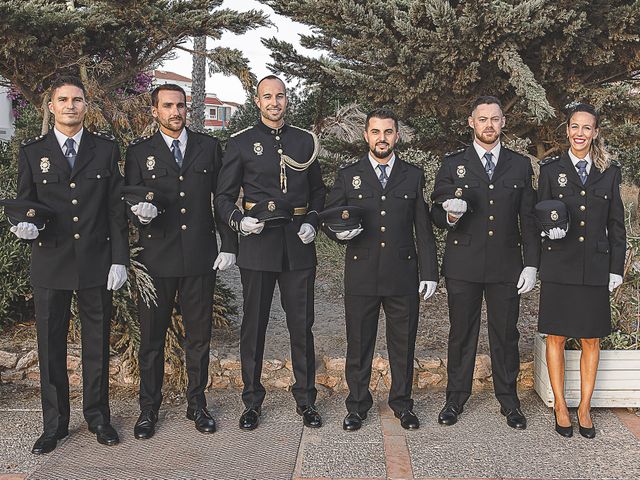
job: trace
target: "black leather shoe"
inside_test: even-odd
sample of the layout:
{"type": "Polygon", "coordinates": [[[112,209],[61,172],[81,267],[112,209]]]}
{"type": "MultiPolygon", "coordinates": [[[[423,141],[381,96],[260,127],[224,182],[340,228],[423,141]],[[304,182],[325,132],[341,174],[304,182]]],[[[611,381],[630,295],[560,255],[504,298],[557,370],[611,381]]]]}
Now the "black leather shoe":
{"type": "Polygon", "coordinates": [[[582,437],[589,439],[593,439],[596,435],[596,430],[594,426],[588,428],[581,425],[579,417],[579,413],[578,416],[578,420],[579,432],[582,437]]]}
{"type": "Polygon", "coordinates": [[[343,421],[343,429],[347,431],[355,431],[360,429],[363,421],[367,418],[367,413],[360,414],[357,412],[349,412],[345,417],[343,421]]]}
{"type": "Polygon", "coordinates": [[[510,409],[506,409],[503,407],[501,407],[500,412],[502,415],[506,416],[507,424],[512,428],[523,430],[526,429],[527,423],[526,418],[520,409],[521,408],[510,409]]]}
{"type": "Polygon", "coordinates": [[[239,425],[240,429],[247,430],[252,430],[256,428],[259,423],[259,418],[261,414],[261,407],[252,407],[250,408],[246,408],[242,414],[239,420],[239,425]]]}
{"type": "Polygon", "coordinates": [[[314,405],[306,405],[302,406],[298,405],[296,409],[297,414],[302,416],[304,425],[311,428],[318,428],[322,426],[322,419],[319,413],[314,405]]]}
{"type": "Polygon", "coordinates": [[[415,413],[409,409],[401,412],[393,412],[396,418],[400,419],[400,423],[403,428],[409,430],[415,430],[419,428],[420,424],[419,420],[415,413]]]}
{"type": "Polygon", "coordinates": [[[438,416],[438,423],[445,425],[454,425],[458,421],[458,417],[463,411],[463,407],[452,401],[448,401],[440,412],[438,416]]]}
{"type": "Polygon", "coordinates": [[[94,427],[89,426],[89,431],[96,434],[96,436],[98,443],[109,446],[113,446],[119,444],[119,438],[118,434],[114,428],[109,424],[102,424],[94,427]]]}
{"type": "Polygon", "coordinates": [[[56,448],[58,440],[63,438],[67,435],[61,436],[57,434],[52,435],[47,433],[43,433],[36,441],[31,451],[32,453],[37,455],[50,453],[52,451],[56,448]]]}
{"type": "Polygon", "coordinates": [[[558,423],[557,417],[555,409],[554,408],[555,430],[558,434],[559,434],[564,437],[569,438],[573,436],[573,427],[572,425],[566,426],[560,426],[558,423]]]}
{"type": "Polygon", "coordinates": [[[134,435],[136,439],[149,439],[154,435],[155,431],[155,426],[158,420],[158,416],[156,412],[152,410],[143,410],[140,414],[135,424],[134,429],[134,435]]]}
{"type": "Polygon", "coordinates": [[[216,430],[216,426],[215,421],[211,415],[208,411],[206,407],[199,408],[195,409],[188,407],[187,409],[186,418],[194,421],[197,430],[202,433],[214,433],[216,430]]]}

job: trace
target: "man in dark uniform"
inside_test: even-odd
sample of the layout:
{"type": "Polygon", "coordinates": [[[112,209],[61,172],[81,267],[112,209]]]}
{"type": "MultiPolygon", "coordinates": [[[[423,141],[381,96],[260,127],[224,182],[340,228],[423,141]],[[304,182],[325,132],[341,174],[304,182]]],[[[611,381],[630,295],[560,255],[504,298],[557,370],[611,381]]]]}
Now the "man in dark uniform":
{"type": "Polygon", "coordinates": [[[126,215],[120,197],[122,178],[118,165],[120,152],[112,137],[90,132],[82,126],[87,109],[84,85],[76,77],[61,77],[52,83],[49,108],[55,119],[54,129],[47,134],[24,142],[19,152],[18,198],[40,202],[56,212],[54,217],[41,232],[30,222],[21,223],[11,229],[19,238],[32,241],[31,282],[33,286],[38,346],[44,431],[31,450],[35,454],[48,453],[56,447],[57,441],[67,436],[70,410],[67,370],[67,338],[72,294],[76,290],[82,334],[83,412],[90,430],[101,444],[114,445],[119,442],[118,434],[111,425],[108,398],[108,382],[109,340],[112,300],[111,291],[120,288],[126,280],[126,267],[129,262],[126,215]]]}
{"type": "Polygon", "coordinates": [[[348,240],[345,263],[345,306],[347,341],[346,378],[349,388],[346,404],[348,413],[343,422],[344,430],[359,430],[373,402],[369,387],[373,355],[375,346],[380,306],[384,306],[389,357],[392,376],[392,383],[389,394],[389,404],[404,429],[419,429],[419,421],[413,410],[412,390],[415,343],[418,325],[419,293],[425,290],[425,300],[434,293],[438,279],[435,241],[424,196],[424,172],[420,168],[407,164],[395,155],[394,148],[399,138],[397,117],[391,110],[377,109],[369,113],[366,120],[364,137],[369,147],[369,154],[359,161],[340,170],[328,198],[327,207],[354,205],[364,208],[362,228],[336,233],[325,227],[328,237],[344,242],[348,240]]]}
{"type": "Polygon", "coordinates": [[[222,242],[222,252],[218,254],[212,202],[222,158],[221,148],[216,138],[185,129],[187,108],[185,91],[175,84],[159,85],[152,93],[152,113],[160,128],[153,136],[138,139],[128,148],[125,171],[127,185],[144,185],[162,193],[170,202],[161,213],[152,202],[140,202],[130,208],[140,233],[139,242],[143,248],[140,259],[152,276],[157,296],[156,305],[146,305],[144,301],[138,304],[141,333],[141,342],[139,354],[140,374],[140,415],[134,428],[135,438],[144,439],[153,436],[162,399],[161,389],[163,384],[165,335],[169,325],[177,294],[186,332],[185,353],[188,378],[187,401],[187,418],[194,421],[196,429],[203,433],[214,433],[215,421],[207,410],[204,390],[207,386],[214,289],[217,269],[225,270],[234,264],[237,247],[237,235],[227,224],[216,219],[222,242]]]}
{"type": "Polygon", "coordinates": [[[443,265],[446,282],[451,327],[449,337],[447,366],[448,378],[446,403],[439,415],[439,423],[447,425],[455,424],[471,392],[479,329],[482,297],[486,298],[488,327],[494,389],[509,426],[520,429],[526,428],[526,419],[521,410],[516,388],[516,381],[519,370],[518,332],[519,296],[534,288],[539,260],[539,239],[533,210],[536,199],[533,183],[533,172],[530,160],[500,145],[500,135],[506,121],[498,98],[487,96],[476,99],[468,122],[474,133],[473,145],[464,150],[445,156],[435,181],[432,215],[435,224],[448,230],[443,265]],[[442,196],[435,193],[451,188],[450,196],[442,196]]]}
{"type": "Polygon", "coordinates": [[[297,405],[297,412],[303,416],[304,424],[313,427],[321,427],[321,418],[314,405],[317,392],[315,386],[315,358],[312,328],[314,317],[314,290],[316,255],[313,242],[318,226],[318,213],[324,206],[325,190],[317,157],[318,141],[314,133],[284,123],[287,100],[284,83],[276,76],[267,76],[258,83],[255,101],[261,112],[261,119],[256,125],[233,135],[228,144],[221,171],[215,205],[219,213],[233,229],[241,233],[237,263],[240,268],[244,300],[240,347],[244,388],[242,397],[246,408],[240,419],[240,427],[248,431],[257,427],[265,390],[260,381],[267,324],[275,285],[278,282],[290,337],[295,383],[292,389],[297,405]],[[295,208],[293,221],[283,226],[269,228],[250,214],[255,203],[269,199],[284,200],[295,208]],[[241,186],[244,193],[244,214],[236,205],[241,186]]]}

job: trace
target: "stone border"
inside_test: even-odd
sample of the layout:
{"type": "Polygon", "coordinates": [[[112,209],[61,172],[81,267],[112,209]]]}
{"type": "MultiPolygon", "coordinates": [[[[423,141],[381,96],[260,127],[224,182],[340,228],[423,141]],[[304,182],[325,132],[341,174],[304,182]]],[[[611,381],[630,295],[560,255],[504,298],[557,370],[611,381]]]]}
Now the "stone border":
{"type": "MultiPolygon", "coordinates": [[[[0,382],[33,385],[38,385],[40,380],[37,350],[32,350],[23,354],[12,353],[0,350],[0,382]]],[[[219,357],[212,352],[210,360],[208,389],[235,388],[242,388],[241,365],[238,357],[219,357]]],[[[418,389],[435,388],[444,388],[446,384],[446,358],[428,357],[415,359],[414,387],[418,389]]],[[[345,357],[333,358],[325,356],[317,367],[316,380],[317,385],[331,391],[344,391],[348,388],[344,377],[345,357]]],[[[270,359],[263,362],[262,382],[267,387],[289,390],[294,382],[291,359],[270,359]]],[[[374,356],[370,390],[375,391],[387,391],[391,383],[389,360],[379,353],[374,356]]],[[[111,356],[109,372],[111,385],[130,386],[137,383],[130,366],[118,356],[111,356]]],[[[477,355],[473,378],[473,388],[492,388],[490,356],[484,354],[477,355]]],[[[79,349],[70,350],[67,360],[70,387],[81,387],[82,375],[80,353],[79,349]]],[[[519,387],[526,389],[533,388],[533,362],[522,362],[518,379],[519,387]]],[[[173,374],[173,368],[168,362],[165,366],[165,375],[173,374]]]]}

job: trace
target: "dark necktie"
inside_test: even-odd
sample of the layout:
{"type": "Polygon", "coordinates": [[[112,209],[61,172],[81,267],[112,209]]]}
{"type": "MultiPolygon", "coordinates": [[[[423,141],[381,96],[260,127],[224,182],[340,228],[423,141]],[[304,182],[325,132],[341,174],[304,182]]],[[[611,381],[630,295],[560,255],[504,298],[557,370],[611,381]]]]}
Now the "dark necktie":
{"type": "Polygon", "coordinates": [[[181,169],[183,162],[183,158],[182,153],[180,149],[180,141],[176,139],[177,140],[173,140],[172,145],[172,151],[176,162],[181,169]]]}
{"type": "Polygon", "coordinates": [[[75,142],[73,138],[68,138],[65,143],[66,151],[65,156],[72,170],[73,169],[75,162],[77,154],[75,147],[75,142]]]}
{"type": "Polygon", "coordinates": [[[495,165],[492,160],[493,156],[491,152],[486,152],[484,155],[485,161],[486,159],[485,166],[485,170],[488,176],[489,180],[491,180],[495,169],[495,165]]]}
{"type": "Polygon", "coordinates": [[[576,165],[578,169],[578,174],[580,178],[583,185],[586,183],[588,175],[586,170],[587,162],[584,160],[579,160],[576,165]]]}
{"type": "Polygon", "coordinates": [[[380,164],[377,166],[380,171],[380,174],[378,178],[383,188],[385,189],[388,178],[386,171],[386,168],[389,166],[385,164],[380,164]]]}

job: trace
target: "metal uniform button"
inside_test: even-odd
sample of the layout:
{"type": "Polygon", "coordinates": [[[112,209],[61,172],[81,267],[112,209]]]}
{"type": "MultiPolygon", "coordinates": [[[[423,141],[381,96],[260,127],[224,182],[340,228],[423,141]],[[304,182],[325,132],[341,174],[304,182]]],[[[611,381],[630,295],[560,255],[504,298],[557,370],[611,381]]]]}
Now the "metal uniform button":
{"type": "Polygon", "coordinates": [[[280,155],[281,153],[282,155],[283,151],[282,149],[278,149],[277,151],[280,155]]]}
{"type": "Polygon", "coordinates": [[[181,227],[182,230],[186,230],[187,229],[187,225],[184,225],[184,223],[181,227]]]}
{"type": "Polygon", "coordinates": [[[355,260],[359,259],[358,258],[357,255],[354,255],[353,258],[355,260]]]}
{"type": "Polygon", "coordinates": [[[580,236],[578,239],[579,242],[584,242],[584,237],[580,236]]]}
{"type": "Polygon", "coordinates": [[[494,216],[492,215],[490,215],[489,218],[490,221],[493,221],[494,220],[494,216]]]}
{"type": "Polygon", "coordinates": [[[492,184],[490,184],[489,187],[489,189],[494,189],[494,185],[492,184]]]}
{"type": "Polygon", "coordinates": [[[154,179],[156,178],[156,175],[154,174],[153,173],[151,178],[154,179]]]}
{"type": "Polygon", "coordinates": [[[74,233],[74,239],[76,239],[76,240],[80,238],[80,234],[76,233],[75,235],[74,233]]]}
{"type": "Polygon", "coordinates": [[[179,180],[182,181],[184,180],[184,177],[183,176],[179,176],[179,180]]]}
{"type": "Polygon", "coordinates": [[[72,189],[76,187],[76,184],[73,182],[69,185],[71,189],[72,187],[72,189]]]}
{"type": "Polygon", "coordinates": [[[179,193],[180,197],[184,197],[186,195],[185,192],[181,192],[179,193]]]}
{"type": "Polygon", "coordinates": [[[364,198],[363,197],[362,194],[359,194],[358,197],[360,199],[364,198]]]}
{"type": "Polygon", "coordinates": [[[586,210],[586,206],[582,205],[581,204],[580,209],[581,211],[585,211],[586,210]]]}
{"type": "Polygon", "coordinates": [[[152,238],[152,235],[150,234],[146,235],[149,237],[147,238],[152,238]]]}
{"type": "Polygon", "coordinates": [[[38,242],[38,246],[42,246],[43,245],[42,242],[38,242]]]}
{"type": "Polygon", "coordinates": [[[585,196],[586,194],[586,193],[583,189],[580,193],[581,196],[585,196]]]}
{"type": "Polygon", "coordinates": [[[458,240],[454,240],[453,242],[455,246],[456,245],[458,244],[458,240]]]}
{"type": "Polygon", "coordinates": [[[382,210],[384,211],[381,211],[381,215],[384,216],[386,215],[386,211],[382,210]]]}
{"type": "Polygon", "coordinates": [[[382,195],[381,198],[382,201],[386,200],[386,196],[384,195],[382,195]]]}
{"type": "Polygon", "coordinates": [[[276,140],[280,140],[280,136],[276,136],[275,139],[276,140]]]}
{"type": "Polygon", "coordinates": [[[187,210],[185,208],[181,208],[180,212],[183,214],[185,214],[187,210]]]}
{"type": "Polygon", "coordinates": [[[585,226],[585,221],[580,221],[580,226],[583,227],[585,226]]]}
{"type": "Polygon", "coordinates": [[[386,245],[385,242],[381,242],[381,246],[383,249],[386,245]]]}
{"type": "Polygon", "coordinates": [[[76,216],[77,217],[73,217],[73,222],[78,222],[79,220],[80,219],[76,216]]]}
{"type": "Polygon", "coordinates": [[[404,199],[408,199],[408,195],[405,194],[404,197],[404,199]]]}
{"type": "Polygon", "coordinates": [[[380,228],[381,232],[385,232],[386,231],[386,227],[385,226],[381,226],[380,228]]]}
{"type": "Polygon", "coordinates": [[[47,180],[45,178],[42,183],[45,184],[47,184],[47,180]]]}
{"type": "Polygon", "coordinates": [[[551,248],[553,247],[549,246],[547,248],[549,251],[553,249],[551,248]]]}
{"type": "Polygon", "coordinates": [[[205,169],[202,171],[205,173],[207,173],[207,170],[205,169]]]}
{"type": "Polygon", "coordinates": [[[101,177],[101,175],[99,174],[95,176],[97,177],[95,178],[100,179],[101,177]]]}
{"type": "Polygon", "coordinates": [[[408,255],[407,259],[411,259],[411,255],[408,255]]]}
{"type": "Polygon", "coordinates": [[[491,229],[488,233],[489,236],[493,236],[494,233],[491,229]]]}
{"type": "Polygon", "coordinates": [[[604,198],[604,199],[608,199],[608,197],[605,193],[604,198]]]}
{"type": "Polygon", "coordinates": [[[74,205],[77,205],[78,204],[78,200],[76,199],[72,199],[71,203],[74,205]]]}
{"type": "Polygon", "coordinates": [[[564,195],[563,194],[559,194],[558,196],[559,198],[563,198],[564,195]]]}
{"type": "Polygon", "coordinates": [[[492,200],[489,200],[489,204],[492,205],[494,204],[494,200],[490,199],[492,200]]]}

